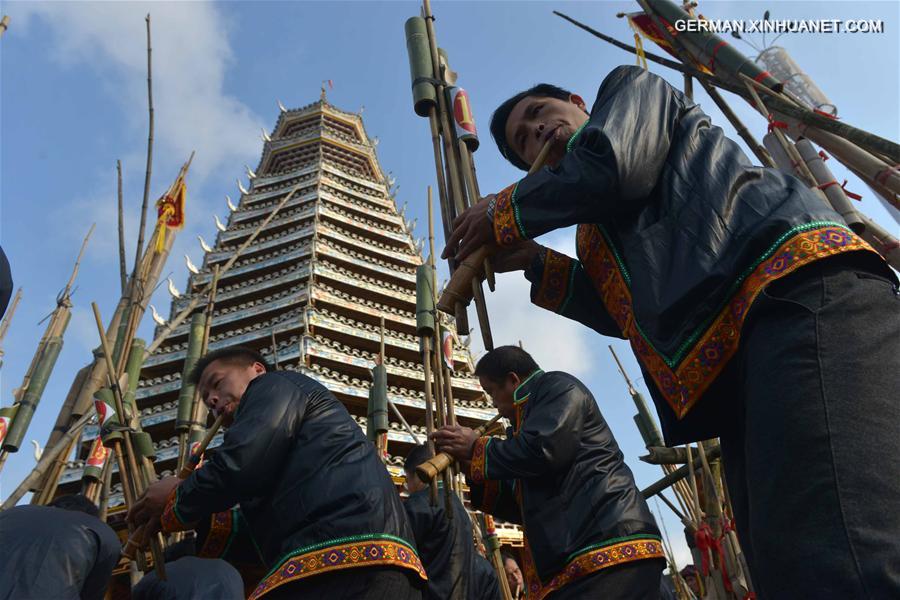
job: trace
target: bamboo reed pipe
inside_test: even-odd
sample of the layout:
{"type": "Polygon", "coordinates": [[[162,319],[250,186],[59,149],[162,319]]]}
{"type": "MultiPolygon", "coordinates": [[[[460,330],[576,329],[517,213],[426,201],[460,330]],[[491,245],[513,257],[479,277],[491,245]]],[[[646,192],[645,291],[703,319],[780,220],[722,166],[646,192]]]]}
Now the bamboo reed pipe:
{"type": "MultiPolygon", "coordinates": [[[[455,312],[457,303],[468,304],[472,297],[473,282],[477,283],[483,271],[483,266],[495,249],[491,246],[483,246],[472,253],[457,265],[456,271],[452,275],[437,304],[437,309],[451,315],[455,312]]],[[[543,167],[551,150],[553,140],[547,140],[528,172],[529,175],[533,174],[543,167]]]]}
{"type": "MultiPolygon", "coordinates": [[[[439,474],[445,471],[454,460],[448,453],[440,453],[419,465],[416,469],[416,474],[424,482],[430,482],[439,474]]],[[[487,422],[478,427],[475,431],[480,436],[485,434],[494,425],[500,420],[501,415],[498,413],[487,422]]]]}

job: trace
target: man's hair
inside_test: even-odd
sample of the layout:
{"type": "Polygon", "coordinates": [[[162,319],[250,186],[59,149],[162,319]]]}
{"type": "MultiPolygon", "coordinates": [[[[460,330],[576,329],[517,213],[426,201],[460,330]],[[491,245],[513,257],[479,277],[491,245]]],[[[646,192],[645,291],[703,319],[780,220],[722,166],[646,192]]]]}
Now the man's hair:
{"type": "Polygon", "coordinates": [[[407,472],[415,472],[416,467],[433,457],[433,453],[429,449],[427,445],[415,445],[406,458],[404,464],[404,470],[407,472]]]}
{"type": "Polygon", "coordinates": [[[511,560],[514,562],[518,565],[518,561],[516,559],[512,554],[512,553],[507,550],[501,550],[501,557],[504,564],[507,560],[511,560]]]}
{"type": "Polygon", "coordinates": [[[227,363],[248,367],[257,362],[262,364],[267,372],[271,371],[271,368],[263,356],[257,351],[249,347],[243,346],[233,346],[235,347],[224,348],[212,351],[207,354],[198,360],[191,372],[188,379],[188,383],[194,384],[198,384],[204,371],[209,365],[215,361],[220,360],[227,363]]]}
{"type": "Polygon", "coordinates": [[[68,494],[56,498],[49,503],[48,506],[71,511],[82,512],[94,517],[98,517],[99,513],[98,507],[83,494],[68,494]]]}
{"type": "Polygon", "coordinates": [[[506,138],[506,125],[513,108],[523,99],[530,96],[552,98],[564,100],[568,100],[572,92],[551,84],[541,83],[517,94],[502,103],[494,112],[491,119],[490,128],[491,134],[495,141],[501,154],[511,163],[522,170],[528,171],[530,167],[525,161],[516,154],[506,138]]]}
{"type": "Polygon", "coordinates": [[[533,357],[520,347],[508,345],[495,348],[484,355],[478,362],[475,369],[475,375],[487,378],[493,381],[502,381],[510,373],[514,373],[523,379],[530,375],[539,368],[533,357]]]}

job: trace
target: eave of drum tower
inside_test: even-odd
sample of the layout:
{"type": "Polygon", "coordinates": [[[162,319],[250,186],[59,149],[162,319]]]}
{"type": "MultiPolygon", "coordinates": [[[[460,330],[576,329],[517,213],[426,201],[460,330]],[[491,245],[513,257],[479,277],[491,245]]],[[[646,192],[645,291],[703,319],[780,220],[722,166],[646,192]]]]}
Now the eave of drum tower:
{"type": "MultiPolygon", "coordinates": [[[[424,414],[423,372],[415,319],[415,269],[423,260],[403,215],[399,212],[359,115],[340,111],[323,99],[297,110],[282,111],[271,134],[266,135],[260,162],[210,252],[206,252],[199,274],[191,274],[185,293],[171,303],[170,318],[179,312],[211,280],[214,265],[224,264],[298,182],[301,186],[219,282],[210,334],[210,350],[242,344],[255,348],[280,369],[301,371],[317,379],[339,398],[364,430],[371,373],[380,343],[380,318],[384,318],[388,394],[424,443],[424,414]]],[[[179,450],[174,427],[190,319],[171,332],[162,346],[144,364],[136,395],[143,429],[151,434],[157,451],[156,470],[162,476],[173,474],[179,450]]],[[[455,374],[452,380],[457,416],[461,423],[474,426],[490,418],[494,412],[472,373],[473,365],[469,351],[458,346],[454,355],[455,374]]],[[[414,441],[391,413],[388,470],[400,480],[402,461],[414,441]]],[[[61,478],[61,493],[77,491],[84,461],[69,463],[61,478]]],[[[88,426],[83,436],[80,456],[84,456],[99,429],[88,426]]],[[[122,504],[121,487],[115,483],[110,506],[122,504]]],[[[221,433],[210,446],[221,444],[221,433]]]]}

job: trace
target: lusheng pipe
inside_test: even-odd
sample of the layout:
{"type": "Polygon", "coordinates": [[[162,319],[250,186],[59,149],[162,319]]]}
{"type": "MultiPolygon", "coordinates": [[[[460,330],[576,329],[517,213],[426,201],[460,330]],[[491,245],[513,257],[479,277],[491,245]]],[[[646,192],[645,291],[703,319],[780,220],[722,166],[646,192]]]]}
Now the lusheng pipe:
{"type": "MultiPolygon", "coordinates": [[[[192,453],[181,469],[178,474],[178,478],[183,480],[190,476],[197,467],[203,454],[223,424],[225,414],[223,413],[217,417],[214,422],[206,432],[197,449],[192,453]]],[[[130,536],[123,548],[122,555],[130,560],[134,560],[139,550],[145,544],[144,535],[144,527],[136,529],[132,536],[130,536]]]]}
{"type": "MultiPolygon", "coordinates": [[[[438,310],[447,314],[454,315],[458,302],[466,306],[472,298],[473,282],[477,282],[484,272],[484,264],[495,249],[491,246],[483,246],[473,252],[458,264],[446,286],[437,304],[438,310]]],[[[534,174],[544,166],[551,149],[554,139],[546,142],[529,170],[528,175],[534,174]]]]}
{"type": "MultiPolygon", "coordinates": [[[[440,453],[416,467],[416,474],[424,483],[429,483],[437,476],[448,468],[454,459],[448,453],[440,453]]],[[[501,416],[499,413],[487,422],[476,428],[475,432],[480,436],[484,435],[488,431],[500,420],[501,416]]]]}

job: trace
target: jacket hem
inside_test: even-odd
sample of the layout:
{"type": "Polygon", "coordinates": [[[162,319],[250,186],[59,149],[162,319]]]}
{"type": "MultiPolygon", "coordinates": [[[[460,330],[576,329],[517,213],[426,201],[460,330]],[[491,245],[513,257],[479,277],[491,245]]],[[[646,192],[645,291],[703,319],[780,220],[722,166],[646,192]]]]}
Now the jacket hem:
{"type": "Polygon", "coordinates": [[[578,246],[582,262],[607,310],[630,343],[636,356],[650,374],[657,388],[678,419],[683,418],[715,380],[738,349],[742,327],[750,306],[767,285],[814,261],[850,251],[874,251],[869,245],[845,227],[838,224],[819,222],[795,227],[785,234],[739,279],[737,288],[711,322],[698,335],[690,346],[684,349],[684,355],[676,367],[655,349],[635,321],[628,277],[601,227],[584,225],[579,227],[578,246]]]}
{"type": "Polygon", "coordinates": [[[324,546],[307,552],[299,551],[290,554],[274,569],[267,575],[253,591],[248,600],[254,600],[285,584],[316,575],[351,568],[378,566],[393,566],[410,569],[416,572],[422,580],[427,580],[427,576],[420,560],[414,549],[407,543],[392,535],[369,535],[351,536],[360,539],[345,543],[328,543],[324,546]]]}
{"type": "Polygon", "coordinates": [[[569,257],[552,250],[548,249],[544,261],[541,281],[533,302],[536,305],[556,313],[562,312],[570,297],[573,286],[572,279],[578,262],[569,257]]]}
{"type": "Polygon", "coordinates": [[[234,538],[238,532],[238,520],[235,513],[237,509],[231,509],[231,510],[214,513],[210,519],[210,528],[203,545],[197,556],[208,558],[221,558],[226,554],[234,538]]]}
{"type": "Polygon", "coordinates": [[[658,559],[665,558],[660,538],[645,533],[632,536],[612,539],[586,548],[573,553],[564,568],[545,585],[541,583],[529,554],[525,563],[525,573],[528,600],[542,600],[548,595],[581,578],[602,570],[639,560],[658,559]]]}

